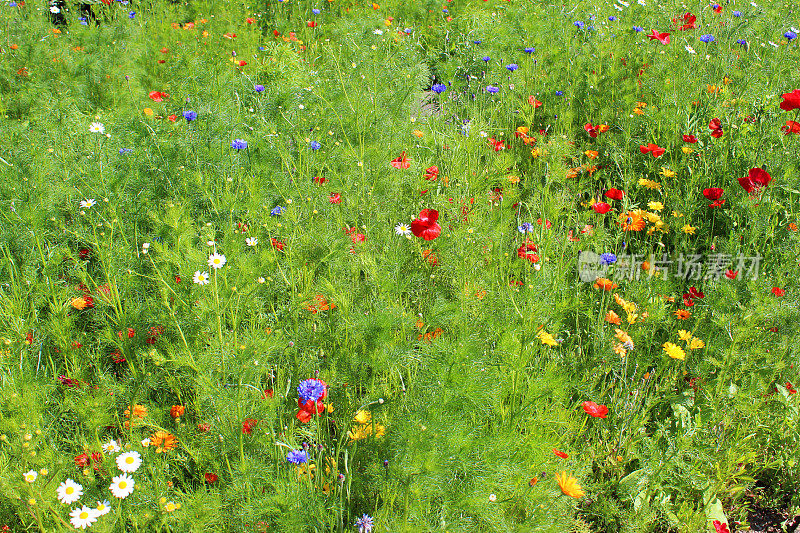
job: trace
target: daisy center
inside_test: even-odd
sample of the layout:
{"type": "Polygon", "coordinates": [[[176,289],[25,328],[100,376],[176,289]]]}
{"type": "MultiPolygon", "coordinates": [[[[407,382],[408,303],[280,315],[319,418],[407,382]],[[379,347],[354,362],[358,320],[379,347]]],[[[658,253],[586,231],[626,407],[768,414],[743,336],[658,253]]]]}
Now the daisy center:
{"type": "Polygon", "coordinates": [[[127,487],[127,483],[124,481],[120,481],[118,485],[120,489],[125,489],[127,487]]]}
{"type": "Polygon", "coordinates": [[[84,511],[80,513],[79,518],[84,520],[88,518],[89,517],[89,513],[85,511],[84,511]]]}
{"type": "Polygon", "coordinates": [[[68,487],[65,489],[65,493],[68,495],[70,495],[74,492],[74,488],[72,487],[68,487]]]}
{"type": "Polygon", "coordinates": [[[132,457],[127,457],[125,461],[126,461],[127,464],[133,464],[134,462],[134,458],[132,457]]]}

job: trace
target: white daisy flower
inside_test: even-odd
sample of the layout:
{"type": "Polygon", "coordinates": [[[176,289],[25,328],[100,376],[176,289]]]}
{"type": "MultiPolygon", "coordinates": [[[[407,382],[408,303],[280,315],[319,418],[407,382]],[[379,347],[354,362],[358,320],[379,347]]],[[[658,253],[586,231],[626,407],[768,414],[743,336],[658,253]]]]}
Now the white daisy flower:
{"type": "Polygon", "coordinates": [[[255,237],[249,237],[245,239],[247,246],[253,247],[257,245],[259,240],[255,237]]]}
{"type": "Polygon", "coordinates": [[[258,283],[261,284],[265,283],[265,278],[263,277],[259,277],[257,280],[258,283]]]}
{"type": "Polygon", "coordinates": [[[82,496],[82,486],[70,479],[67,479],[61,483],[57,489],[57,497],[62,503],[69,504],[76,502],[82,496]]]}
{"type": "Polygon", "coordinates": [[[93,524],[97,519],[99,515],[97,510],[88,507],[84,505],[83,507],[73,509],[70,513],[70,523],[77,529],[85,529],[93,524]]]}
{"type": "Polygon", "coordinates": [[[133,492],[135,483],[134,479],[126,474],[123,474],[112,478],[112,483],[109,488],[114,497],[121,499],[125,498],[133,492]]]}
{"type": "Polygon", "coordinates": [[[116,464],[121,471],[128,473],[136,472],[142,464],[141,455],[136,451],[131,451],[119,455],[116,459],[116,464]]]}
{"type": "Polygon", "coordinates": [[[212,247],[216,245],[216,242],[213,240],[208,240],[206,244],[210,247],[212,247]]]}
{"type": "Polygon", "coordinates": [[[102,450],[108,454],[117,452],[121,449],[117,441],[113,439],[102,445],[102,450]]]}
{"type": "Polygon", "coordinates": [[[61,10],[56,6],[51,6],[50,8],[50,12],[53,14],[57,14],[60,13],[61,10]]]}
{"type": "MultiPolygon", "coordinates": [[[[194,283],[201,285],[205,285],[210,282],[209,273],[207,272],[196,271],[193,277],[194,283]]],[[[148,442],[149,445],[149,439],[148,442]]]]}
{"type": "Polygon", "coordinates": [[[689,45],[686,45],[685,48],[686,51],[691,54],[696,54],[695,50],[689,45]]]}
{"type": "Polygon", "coordinates": [[[89,127],[89,131],[92,133],[98,133],[103,134],[105,131],[104,125],[101,123],[97,122],[93,122],[89,127]]]}
{"type": "Polygon", "coordinates": [[[142,252],[143,254],[147,254],[149,251],[150,245],[151,244],[146,242],[142,244],[142,252]]]}
{"type": "Polygon", "coordinates": [[[210,255],[208,261],[208,266],[217,269],[222,268],[226,263],[226,257],[221,254],[215,253],[210,255]]]}
{"type": "Polygon", "coordinates": [[[89,208],[93,207],[96,203],[95,199],[85,199],[80,202],[80,207],[83,208],[89,208]]]}
{"type": "MultiPolygon", "coordinates": [[[[141,441],[141,445],[144,447],[149,447],[151,442],[150,438],[146,438],[141,441]]],[[[195,275],[199,274],[199,270],[195,275]]]]}
{"type": "Polygon", "coordinates": [[[377,35],[381,35],[383,34],[383,30],[379,29],[377,29],[373,31],[373,34],[377,35]]]}
{"type": "Polygon", "coordinates": [[[406,236],[411,234],[411,229],[409,225],[404,223],[399,223],[399,224],[395,226],[394,231],[395,229],[395,234],[398,235],[406,236]]]}
{"type": "Polygon", "coordinates": [[[38,473],[33,470],[31,470],[23,474],[23,477],[25,481],[29,483],[33,483],[36,479],[38,477],[38,473]]]}
{"type": "Polygon", "coordinates": [[[102,516],[109,513],[111,510],[110,503],[107,499],[103,501],[98,501],[95,509],[97,513],[97,516],[102,516]]]}

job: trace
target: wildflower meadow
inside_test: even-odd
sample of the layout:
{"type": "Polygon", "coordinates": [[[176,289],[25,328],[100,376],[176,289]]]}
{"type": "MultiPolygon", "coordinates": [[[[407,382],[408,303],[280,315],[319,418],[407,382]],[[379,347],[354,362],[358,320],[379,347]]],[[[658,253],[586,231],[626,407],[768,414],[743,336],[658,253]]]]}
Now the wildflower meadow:
{"type": "Polygon", "coordinates": [[[197,532],[440,532],[667,533],[800,532],[800,283],[800,93],[797,1],[557,0],[242,0],[1,0],[0,25],[0,531],[197,532]]]}

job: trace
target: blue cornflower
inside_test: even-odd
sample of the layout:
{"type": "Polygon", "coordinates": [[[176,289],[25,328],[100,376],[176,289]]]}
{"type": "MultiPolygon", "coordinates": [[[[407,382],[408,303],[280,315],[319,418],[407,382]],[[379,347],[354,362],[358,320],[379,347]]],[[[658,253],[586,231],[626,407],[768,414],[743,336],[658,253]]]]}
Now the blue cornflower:
{"type": "Polygon", "coordinates": [[[785,38],[790,41],[797,38],[797,33],[793,31],[789,30],[783,34],[785,38]]]}
{"type": "Polygon", "coordinates": [[[608,19],[609,21],[613,22],[618,20],[617,17],[612,15],[613,16],[609,16],[608,19]]]}
{"type": "Polygon", "coordinates": [[[439,83],[432,85],[431,90],[436,93],[439,94],[443,93],[447,88],[446,85],[439,83]]]}
{"type": "Polygon", "coordinates": [[[321,12],[321,10],[316,8],[315,8],[311,10],[314,15],[319,15],[321,12]]]}
{"type": "Polygon", "coordinates": [[[17,3],[15,2],[10,2],[9,5],[9,7],[17,7],[17,3]]]}
{"type": "Polygon", "coordinates": [[[519,226],[518,227],[518,231],[521,233],[532,233],[534,232],[534,228],[533,224],[529,222],[526,222],[519,226]]]}
{"type": "Polygon", "coordinates": [[[136,15],[136,12],[134,11],[130,11],[128,15],[129,19],[134,19],[136,15]]]}
{"type": "Polygon", "coordinates": [[[732,14],[734,17],[738,17],[737,18],[742,16],[742,13],[740,11],[736,10],[737,11],[733,11],[732,14]]]}
{"type": "Polygon", "coordinates": [[[499,92],[499,88],[494,86],[490,86],[487,86],[486,90],[490,93],[493,94],[495,94],[499,92]]]}
{"type": "Polygon", "coordinates": [[[488,62],[492,59],[488,56],[486,56],[481,59],[485,62],[488,62]]]}
{"type": "Polygon", "coordinates": [[[358,529],[358,533],[371,533],[374,526],[374,522],[373,518],[366,514],[363,514],[354,524],[358,529]]]}
{"type": "Polygon", "coordinates": [[[322,397],[325,391],[325,384],[323,381],[316,379],[306,379],[300,383],[297,389],[299,398],[305,402],[310,401],[316,402],[322,397]]]}
{"type": "Polygon", "coordinates": [[[507,70],[511,71],[512,72],[518,69],[519,68],[517,64],[511,63],[513,64],[506,65],[507,70]]]}
{"type": "Polygon", "coordinates": [[[413,29],[411,28],[405,28],[404,32],[409,35],[413,32],[413,29]]]}
{"type": "Polygon", "coordinates": [[[581,21],[576,21],[572,24],[575,26],[579,28],[579,29],[583,29],[584,27],[584,23],[581,21]]]}
{"type": "Polygon", "coordinates": [[[747,45],[747,41],[744,39],[737,39],[737,44],[739,44],[743,46],[745,46],[747,45]]]}
{"type": "Polygon", "coordinates": [[[254,90],[259,93],[263,92],[265,89],[263,85],[258,84],[254,86],[254,90]]]}
{"type": "Polygon", "coordinates": [[[480,40],[476,40],[472,42],[476,45],[479,45],[483,42],[480,40]]]}
{"type": "Polygon", "coordinates": [[[309,147],[312,150],[318,150],[323,146],[317,141],[315,140],[310,142],[309,147]]]}
{"type": "Polygon", "coordinates": [[[444,9],[442,10],[445,14],[449,13],[448,9],[444,9]]]}
{"type": "Polygon", "coordinates": [[[617,257],[615,254],[611,253],[604,253],[600,255],[601,264],[606,265],[610,265],[616,262],[617,261],[617,257]]]}
{"type": "Polygon", "coordinates": [[[120,155],[122,155],[133,152],[133,149],[131,148],[121,148],[119,151],[120,155]]]}
{"type": "Polygon", "coordinates": [[[187,110],[183,112],[183,116],[186,120],[187,122],[191,122],[197,118],[197,114],[195,111],[191,110],[187,110]]]}
{"type": "Polygon", "coordinates": [[[705,34],[705,35],[701,35],[699,39],[703,42],[705,43],[709,43],[714,41],[715,40],[712,34],[705,34]]]}
{"type": "Polygon", "coordinates": [[[88,21],[87,17],[79,17],[80,24],[86,26],[88,26],[88,21]]]}
{"type": "Polygon", "coordinates": [[[286,208],[282,206],[275,206],[269,213],[273,216],[279,216],[284,212],[286,208]]]}
{"type": "Polygon", "coordinates": [[[241,139],[236,139],[232,141],[231,145],[233,149],[239,150],[246,149],[247,147],[247,143],[245,140],[241,139]]]}
{"type": "Polygon", "coordinates": [[[535,47],[527,47],[523,49],[524,52],[528,54],[531,54],[535,52],[535,47]]]}
{"type": "Polygon", "coordinates": [[[306,450],[291,450],[287,455],[287,461],[290,463],[295,464],[308,463],[308,456],[306,450]]]}
{"type": "Polygon", "coordinates": [[[563,96],[563,91],[558,90],[555,92],[556,96],[563,96]]]}
{"type": "Polygon", "coordinates": [[[644,31],[644,28],[640,26],[633,26],[632,30],[638,33],[644,31]]]}
{"type": "Polygon", "coordinates": [[[260,46],[258,47],[259,51],[264,51],[267,49],[263,46],[260,46]]]}

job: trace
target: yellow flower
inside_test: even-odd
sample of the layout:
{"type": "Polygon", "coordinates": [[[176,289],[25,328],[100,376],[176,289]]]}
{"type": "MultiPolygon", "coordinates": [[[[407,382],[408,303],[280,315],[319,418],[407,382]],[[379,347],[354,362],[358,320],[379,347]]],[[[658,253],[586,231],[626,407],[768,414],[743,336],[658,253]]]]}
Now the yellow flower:
{"type": "MultiPolygon", "coordinates": [[[[660,202],[656,201],[652,201],[647,204],[649,209],[653,210],[654,211],[658,211],[662,210],[665,206],[660,202]]],[[[651,218],[648,214],[648,221],[651,218]]],[[[651,222],[653,222],[652,219],[651,222]]]]}
{"type": "Polygon", "coordinates": [[[672,214],[673,217],[678,218],[685,216],[680,212],[678,211],[673,211],[672,214]]]}
{"type": "Polygon", "coordinates": [[[705,347],[705,343],[701,339],[694,337],[689,344],[689,348],[692,350],[699,349],[705,347]]]}
{"type": "Polygon", "coordinates": [[[423,137],[424,133],[422,131],[418,130],[413,130],[412,134],[418,138],[419,138],[423,137]]]}
{"type": "Polygon", "coordinates": [[[698,227],[694,227],[689,224],[685,224],[682,228],[682,230],[685,234],[689,234],[694,235],[695,231],[698,227]]]}
{"type": "Polygon", "coordinates": [[[693,150],[692,148],[687,146],[683,146],[681,149],[683,153],[688,155],[689,154],[693,152],[693,150]]]}
{"type": "Polygon", "coordinates": [[[366,424],[370,422],[372,417],[370,411],[360,410],[355,414],[354,420],[360,424],[366,424]]]}
{"type": "Polygon", "coordinates": [[[662,185],[658,182],[645,178],[641,178],[638,180],[638,184],[649,189],[660,189],[662,185]]]}
{"type": "Polygon", "coordinates": [[[148,107],[149,108],[144,108],[143,112],[146,116],[151,117],[155,114],[154,113],[152,109],[148,107]]]}
{"type": "Polygon", "coordinates": [[[644,112],[640,107],[639,109],[638,107],[634,109],[633,112],[638,115],[643,115],[644,113],[644,112]]]}
{"type": "Polygon", "coordinates": [[[578,483],[577,479],[569,475],[566,472],[556,473],[556,480],[563,494],[577,499],[582,497],[586,494],[578,483]]]}
{"type": "Polygon", "coordinates": [[[625,343],[629,343],[633,346],[633,342],[630,336],[624,331],[618,328],[615,328],[615,336],[620,342],[625,343]]]}
{"type": "Polygon", "coordinates": [[[686,341],[688,342],[692,337],[692,336],[691,332],[684,330],[679,330],[678,332],[678,336],[680,340],[686,341]]]}
{"type": "MultiPolygon", "coordinates": [[[[348,433],[349,438],[350,436],[351,441],[355,441],[365,439],[373,434],[373,425],[368,423],[359,425],[353,428],[348,433]]],[[[379,438],[385,434],[385,426],[379,424],[375,424],[374,429],[374,434],[376,438],[379,438]]]]}
{"type": "Polygon", "coordinates": [[[548,333],[544,330],[540,330],[536,336],[540,340],[543,345],[558,346],[558,343],[552,335],[548,333]]]}
{"type": "Polygon", "coordinates": [[[661,171],[660,174],[664,176],[669,178],[677,176],[675,172],[665,167],[661,167],[661,171]]]}
{"type": "Polygon", "coordinates": [[[674,344],[669,342],[665,342],[662,346],[664,351],[669,357],[674,359],[685,360],[685,351],[678,346],[674,344]]]}
{"type": "Polygon", "coordinates": [[[625,300],[615,293],[614,298],[617,304],[621,306],[627,313],[633,313],[637,310],[637,306],[633,303],[625,300]]]}
{"type": "Polygon", "coordinates": [[[508,176],[507,178],[510,183],[514,184],[519,183],[520,179],[519,177],[515,176],[508,176]]]}
{"type": "Polygon", "coordinates": [[[590,150],[586,150],[584,153],[584,155],[590,159],[595,159],[599,155],[597,151],[590,150]]]}

